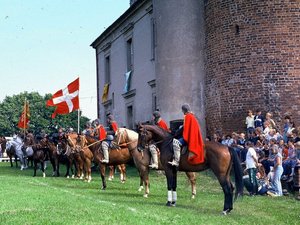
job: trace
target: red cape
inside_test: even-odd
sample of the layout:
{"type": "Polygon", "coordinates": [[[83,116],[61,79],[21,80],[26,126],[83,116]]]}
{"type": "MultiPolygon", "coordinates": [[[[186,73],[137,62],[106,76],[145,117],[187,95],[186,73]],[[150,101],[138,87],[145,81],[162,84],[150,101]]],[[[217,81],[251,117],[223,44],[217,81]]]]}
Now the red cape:
{"type": "Polygon", "coordinates": [[[189,154],[188,159],[189,163],[194,165],[199,164],[204,162],[204,144],[201,133],[200,129],[200,125],[195,117],[192,113],[187,113],[185,116],[184,121],[183,136],[184,140],[188,143],[188,150],[193,154],[189,154]]]}
{"type": "Polygon", "coordinates": [[[118,128],[118,126],[117,122],[113,121],[111,122],[111,126],[114,132],[116,132],[118,128]]]}
{"type": "Polygon", "coordinates": [[[169,132],[169,129],[166,123],[163,119],[159,119],[161,120],[157,122],[157,126],[158,126],[164,129],[169,132]]]}
{"type": "Polygon", "coordinates": [[[99,140],[101,141],[105,139],[107,134],[105,129],[101,124],[98,129],[100,130],[98,130],[99,134],[99,140]]]}

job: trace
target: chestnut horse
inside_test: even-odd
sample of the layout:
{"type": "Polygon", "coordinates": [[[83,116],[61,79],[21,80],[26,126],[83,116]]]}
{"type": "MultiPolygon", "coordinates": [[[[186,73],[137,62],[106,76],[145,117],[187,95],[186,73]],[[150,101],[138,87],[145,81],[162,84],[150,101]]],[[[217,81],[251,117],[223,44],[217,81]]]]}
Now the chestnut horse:
{"type": "MultiPolygon", "coordinates": [[[[223,190],[225,196],[223,212],[224,215],[228,214],[233,208],[233,185],[230,179],[230,173],[233,165],[234,168],[235,182],[236,189],[235,196],[236,197],[243,194],[242,170],[239,159],[236,153],[233,149],[215,142],[205,142],[204,152],[205,156],[204,162],[198,165],[192,165],[188,163],[188,151],[181,155],[178,171],[186,171],[193,172],[202,171],[210,168],[217,178],[223,190]]],[[[155,142],[160,150],[160,160],[165,172],[167,180],[168,194],[168,199],[167,206],[175,206],[177,198],[176,188],[177,186],[177,168],[168,164],[168,161],[172,161],[173,157],[172,135],[159,127],[154,125],[139,125],[139,139],[138,144],[139,148],[145,148],[149,143],[149,141],[155,142]]]]}
{"type": "Polygon", "coordinates": [[[72,150],[73,154],[79,154],[80,160],[82,161],[82,165],[77,163],[78,171],[77,176],[81,173],[80,177],[82,176],[83,178],[83,169],[85,172],[85,180],[89,182],[91,182],[91,164],[94,156],[90,149],[87,146],[87,141],[84,136],[85,135],[79,135],[76,133],[72,133],[67,135],[67,139],[68,143],[72,150]]]}
{"type": "MultiPolygon", "coordinates": [[[[124,128],[119,128],[116,133],[114,142],[115,141],[118,145],[128,147],[129,151],[133,158],[135,164],[139,172],[140,178],[140,186],[139,191],[140,191],[145,187],[144,197],[148,197],[149,192],[150,192],[149,188],[150,184],[149,179],[149,166],[151,158],[151,157],[150,153],[148,149],[143,150],[145,151],[140,151],[137,149],[138,139],[138,135],[139,134],[134,131],[124,128]]],[[[196,176],[194,172],[187,171],[186,174],[191,184],[192,190],[192,198],[194,198],[196,194],[196,176]]],[[[159,170],[163,169],[162,165],[159,161],[159,170]]]]}
{"type": "Polygon", "coordinates": [[[92,152],[94,156],[94,161],[99,165],[100,173],[102,181],[102,189],[105,190],[107,186],[106,184],[106,180],[105,176],[106,166],[116,166],[121,165],[121,170],[123,171],[120,171],[121,175],[121,182],[124,182],[126,178],[126,169],[125,164],[131,160],[132,158],[129,152],[127,147],[115,148],[110,148],[109,151],[109,162],[108,164],[104,163],[100,163],[103,158],[103,154],[101,148],[101,142],[93,137],[85,134],[85,138],[88,144],[88,146],[87,146],[92,152]]]}

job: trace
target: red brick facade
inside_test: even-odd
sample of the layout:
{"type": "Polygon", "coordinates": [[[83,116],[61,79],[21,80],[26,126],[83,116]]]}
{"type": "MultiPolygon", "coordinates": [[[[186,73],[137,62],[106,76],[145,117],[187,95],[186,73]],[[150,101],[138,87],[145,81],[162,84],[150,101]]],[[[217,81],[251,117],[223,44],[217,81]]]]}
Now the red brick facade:
{"type": "Polygon", "coordinates": [[[248,109],[255,110],[260,107],[264,115],[268,110],[273,113],[274,120],[282,126],[282,120],[285,114],[290,114],[298,127],[300,123],[300,0],[294,0],[233,0],[205,0],[206,47],[206,118],[208,135],[218,130],[224,133],[235,131],[244,131],[245,127],[244,122],[248,109]]]}

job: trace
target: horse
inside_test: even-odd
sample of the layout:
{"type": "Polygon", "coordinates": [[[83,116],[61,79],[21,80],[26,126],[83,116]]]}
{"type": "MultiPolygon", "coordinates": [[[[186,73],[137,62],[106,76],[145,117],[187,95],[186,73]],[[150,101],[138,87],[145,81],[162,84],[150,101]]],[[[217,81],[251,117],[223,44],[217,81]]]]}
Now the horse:
{"type": "MultiPolygon", "coordinates": [[[[125,183],[126,179],[126,164],[123,164],[115,166],[111,165],[109,167],[109,176],[108,180],[111,181],[114,179],[115,168],[117,167],[120,173],[120,179],[121,183],[125,183]]],[[[95,137],[99,136],[99,129],[89,129],[84,132],[85,135],[89,135],[90,136],[95,137]]]]}
{"type": "Polygon", "coordinates": [[[16,166],[17,168],[17,158],[19,158],[21,165],[21,170],[27,169],[28,168],[27,164],[27,160],[25,155],[23,151],[23,140],[18,135],[14,135],[12,140],[6,142],[6,151],[8,156],[9,156],[11,164],[11,168],[12,166],[12,157],[15,156],[16,166]]]}
{"type": "Polygon", "coordinates": [[[23,146],[26,150],[27,151],[31,149],[32,151],[32,156],[34,164],[34,172],[33,177],[37,176],[36,175],[37,167],[38,163],[40,163],[40,168],[42,171],[43,177],[46,177],[45,170],[45,162],[46,160],[50,160],[52,164],[54,171],[55,166],[53,165],[53,161],[51,161],[50,156],[49,149],[47,144],[47,140],[44,136],[41,140],[37,141],[32,133],[29,133],[25,136],[24,141],[24,146],[23,146]]]}
{"type": "Polygon", "coordinates": [[[74,177],[74,173],[72,165],[75,159],[74,160],[74,156],[72,153],[71,148],[68,144],[68,140],[67,142],[68,136],[65,134],[61,136],[61,138],[56,141],[55,141],[50,137],[49,136],[47,144],[50,151],[50,157],[53,158],[55,167],[53,175],[59,177],[60,175],[60,163],[66,165],[66,172],[65,177],[69,178],[70,176],[70,171],[71,169],[72,177],[74,177]]]}
{"type": "Polygon", "coordinates": [[[75,133],[73,133],[67,135],[67,141],[69,146],[71,147],[73,154],[77,154],[80,158],[80,164],[77,164],[77,167],[78,171],[77,176],[80,176],[80,178],[83,178],[83,170],[85,170],[85,180],[90,183],[92,179],[91,174],[91,164],[94,156],[90,149],[87,146],[87,142],[84,136],[83,135],[79,135],[75,133]]]}
{"type": "MultiPolygon", "coordinates": [[[[86,140],[88,144],[88,147],[92,152],[94,156],[94,159],[99,166],[101,178],[102,180],[102,185],[101,190],[105,190],[107,186],[106,184],[106,180],[105,176],[106,166],[116,166],[120,165],[125,164],[131,160],[132,158],[127,147],[115,148],[110,148],[109,153],[109,162],[108,164],[100,162],[103,158],[103,154],[101,150],[101,142],[93,137],[89,135],[85,135],[86,140]]],[[[124,168],[121,174],[123,173],[121,182],[123,182],[126,177],[124,174],[126,172],[124,168]]]]}
{"type": "MultiPolygon", "coordinates": [[[[114,142],[118,145],[122,146],[126,146],[129,150],[129,151],[133,158],[135,164],[138,170],[140,178],[140,182],[139,191],[142,191],[142,189],[146,189],[144,190],[144,194],[143,196],[147,198],[149,194],[150,190],[149,188],[150,184],[149,179],[149,166],[151,158],[150,150],[146,149],[143,151],[139,151],[137,147],[138,145],[138,133],[132,130],[124,128],[119,128],[116,133],[114,142]]],[[[189,172],[189,170],[186,174],[191,184],[192,192],[192,198],[195,198],[196,194],[196,176],[194,172],[189,172]]],[[[159,161],[159,170],[163,169],[162,165],[159,161]]]]}
{"type": "MultiPolygon", "coordinates": [[[[234,170],[236,191],[235,194],[235,199],[239,196],[243,194],[243,189],[242,170],[237,153],[231,148],[215,142],[206,141],[204,149],[204,162],[198,165],[192,165],[188,163],[188,156],[189,152],[187,151],[183,154],[181,154],[178,171],[188,171],[193,172],[202,171],[210,168],[217,178],[224,192],[224,200],[223,215],[227,215],[233,208],[233,185],[230,179],[230,173],[233,166],[234,170]]],[[[139,124],[138,131],[139,135],[138,146],[140,148],[145,148],[150,141],[155,142],[160,150],[160,160],[166,175],[168,191],[168,199],[167,206],[175,206],[177,198],[176,188],[177,186],[177,168],[168,164],[168,161],[172,161],[173,157],[173,152],[172,145],[173,135],[154,125],[143,125],[139,124]]]]}

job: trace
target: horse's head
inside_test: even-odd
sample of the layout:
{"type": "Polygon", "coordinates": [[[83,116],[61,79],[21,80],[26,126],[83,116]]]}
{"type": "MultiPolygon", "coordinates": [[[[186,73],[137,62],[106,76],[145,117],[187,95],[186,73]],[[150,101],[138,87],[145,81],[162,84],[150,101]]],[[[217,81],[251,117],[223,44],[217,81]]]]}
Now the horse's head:
{"type": "Polygon", "coordinates": [[[143,150],[148,147],[149,143],[153,138],[152,132],[149,131],[145,125],[139,124],[138,127],[138,148],[139,150],[143,150]]]}

